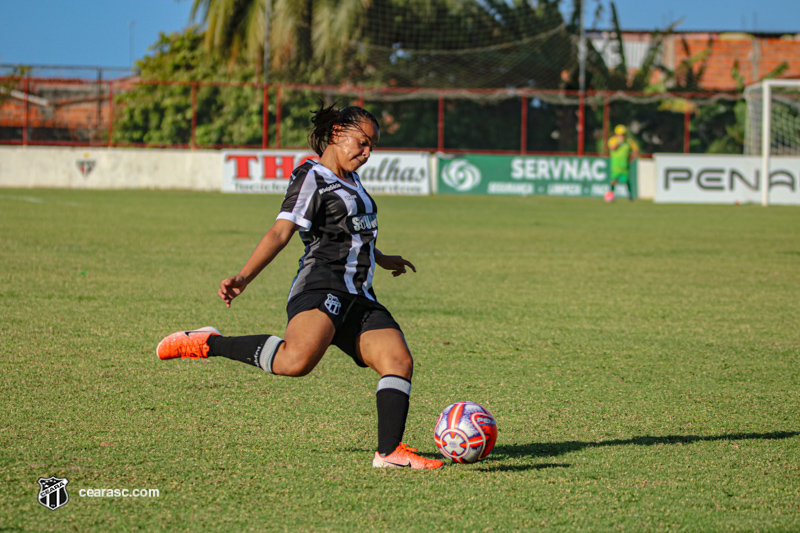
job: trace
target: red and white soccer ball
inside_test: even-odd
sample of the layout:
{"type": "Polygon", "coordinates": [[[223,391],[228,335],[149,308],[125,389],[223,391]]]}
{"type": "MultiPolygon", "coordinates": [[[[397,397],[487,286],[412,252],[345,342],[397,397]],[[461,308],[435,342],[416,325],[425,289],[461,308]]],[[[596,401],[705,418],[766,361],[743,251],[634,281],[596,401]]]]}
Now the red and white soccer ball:
{"type": "Polygon", "coordinates": [[[486,457],[492,451],[497,435],[497,424],[490,412],[475,402],[462,401],[449,406],[440,414],[434,429],[434,436],[435,442],[441,454],[457,463],[474,463],[486,457]]]}
{"type": "Polygon", "coordinates": [[[615,199],[615,195],[613,191],[610,190],[605,193],[604,198],[605,202],[610,203],[614,201],[615,199]]]}

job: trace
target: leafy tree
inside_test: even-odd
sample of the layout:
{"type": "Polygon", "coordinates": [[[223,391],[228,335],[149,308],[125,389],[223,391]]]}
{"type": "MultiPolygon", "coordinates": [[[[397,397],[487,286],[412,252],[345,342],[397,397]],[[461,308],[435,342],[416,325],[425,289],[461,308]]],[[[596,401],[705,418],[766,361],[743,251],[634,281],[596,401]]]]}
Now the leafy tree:
{"type": "MultiPolygon", "coordinates": [[[[744,153],[745,130],[747,121],[747,104],[743,97],[735,100],[717,100],[700,108],[692,122],[692,128],[696,133],[696,137],[692,142],[692,151],[710,153],[744,153]]],[[[742,94],[745,87],[744,80],[740,72],[739,61],[735,59],[731,74],[737,82],[736,94],[742,94]]],[[[788,63],[783,62],[766,75],[763,79],[771,79],[779,77],[788,68],[788,63]]]]}
{"type": "Polygon", "coordinates": [[[348,42],[358,36],[365,19],[365,5],[369,5],[369,0],[193,0],[192,19],[201,18],[206,30],[204,42],[207,50],[212,50],[234,62],[242,56],[258,70],[264,63],[267,17],[269,11],[269,49],[271,72],[270,79],[298,82],[331,82],[330,76],[343,69],[342,58],[347,57],[348,42]]]}
{"type": "Polygon", "coordinates": [[[202,22],[206,25],[204,42],[207,50],[216,52],[235,62],[242,55],[252,64],[260,64],[263,57],[265,34],[266,8],[266,0],[194,0],[190,17],[195,20],[199,13],[203,12],[202,22]]]}
{"type": "MultiPolygon", "coordinates": [[[[151,48],[155,53],[138,62],[142,82],[116,97],[117,111],[114,133],[114,142],[156,144],[189,144],[191,140],[192,118],[192,82],[224,81],[245,83],[253,80],[254,68],[240,62],[231,67],[215,55],[206,53],[202,46],[203,35],[194,27],[182,33],[161,34],[158,42],[151,48]]],[[[206,85],[198,89],[196,95],[196,144],[201,145],[240,144],[260,144],[262,135],[261,114],[263,103],[262,91],[255,87],[229,87],[206,85]]]]}
{"type": "MultiPolygon", "coordinates": [[[[448,87],[554,87],[562,72],[564,59],[573,56],[573,41],[559,9],[559,0],[542,0],[534,4],[524,0],[272,0],[270,29],[271,81],[377,86],[448,87]],[[473,48],[462,54],[465,41],[473,48]],[[445,31],[455,39],[442,38],[445,31]]],[[[194,0],[193,16],[200,14],[207,25],[205,46],[231,59],[245,55],[250,64],[260,64],[263,45],[263,27],[265,0],[194,0]]],[[[445,115],[447,145],[458,148],[487,146],[504,150],[519,148],[518,102],[449,101],[445,115]]],[[[370,103],[366,106],[390,123],[383,124],[383,146],[436,147],[436,101],[422,99],[414,101],[370,103]]],[[[296,117],[290,113],[282,125],[283,144],[292,128],[285,127],[296,117]]],[[[286,94],[283,110],[298,108],[286,94]]],[[[304,128],[307,123],[307,115],[301,117],[304,128]]],[[[304,97],[301,106],[311,103],[304,97]]]]}
{"type": "Polygon", "coordinates": [[[485,0],[373,0],[368,10],[360,44],[363,49],[363,61],[377,71],[372,79],[365,77],[363,81],[408,87],[458,87],[481,88],[523,87],[554,88],[566,61],[573,55],[573,43],[559,8],[559,0],[541,0],[535,4],[527,1],[485,0]]]}
{"type": "MultiPolygon", "coordinates": [[[[576,0],[571,17],[564,18],[557,0],[345,0],[194,0],[193,17],[202,16],[206,31],[194,27],[181,34],[163,35],[152,49],[156,52],[139,63],[143,80],[179,80],[187,85],[139,85],[118,96],[115,141],[154,144],[190,144],[193,114],[191,82],[218,81],[248,83],[261,79],[266,1],[270,1],[271,81],[369,87],[514,87],[578,89],[578,14],[585,0],[576,0]],[[446,38],[444,32],[462,36],[462,40],[446,38]],[[472,48],[463,51],[465,40],[472,48]]],[[[683,130],[685,111],[691,111],[692,152],[741,152],[744,127],[744,103],[721,99],[696,107],[697,99],[680,98],[679,92],[699,92],[712,45],[692,55],[685,40],[686,59],[672,71],[660,62],[664,43],[678,23],[653,33],[649,50],[634,74],[626,62],[615,3],[609,2],[621,62],[609,69],[601,52],[588,43],[586,88],[613,92],[612,109],[613,124],[627,123],[645,152],[683,151],[682,138],[674,133],[683,130]],[[650,97],[620,99],[615,91],[639,92],[650,97]],[[659,84],[650,83],[656,72],[661,72],[659,84]],[[666,92],[677,95],[668,99],[657,96],[666,92]]],[[[263,93],[261,88],[203,85],[195,93],[195,142],[200,145],[261,145],[263,93]]],[[[445,112],[445,147],[450,148],[514,150],[519,148],[519,98],[490,99],[447,97],[445,112]]],[[[436,147],[438,106],[435,95],[371,99],[367,89],[365,106],[380,119],[382,131],[381,146],[427,148],[436,147]]],[[[577,146],[577,104],[562,96],[533,98],[528,109],[528,151],[574,151],[577,146]]],[[[309,116],[321,92],[282,88],[281,145],[304,146],[309,116]]],[[[596,139],[595,151],[602,152],[603,99],[587,98],[586,131],[596,139]]],[[[351,103],[352,96],[326,95],[327,102],[351,103]]],[[[275,118],[276,92],[270,91],[270,117],[275,118]]],[[[271,123],[270,139],[275,140],[275,125],[271,123]]],[[[606,0],[596,0],[598,14],[606,0]]]]}
{"type": "MultiPolygon", "coordinates": [[[[236,145],[262,147],[263,86],[252,84],[256,69],[242,58],[234,62],[217,54],[207,52],[204,47],[204,34],[194,27],[182,33],[161,34],[157,43],[151,49],[153,53],[138,63],[141,80],[130,89],[115,96],[114,142],[153,145],[191,144],[193,112],[195,121],[195,144],[200,146],[236,145]],[[192,85],[197,81],[194,113],[192,106],[192,85]],[[229,86],[229,81],[243,86],[229,86]]],[[[305,146],[310,113],[317,105],[319,94],[312,91],[284,91],[282,102],[281,146],[305,146]]],[[[269,96],[269,113],[272,118],[268,133],[273,147],[276,139],[276,95],[273,89],[269,96]]]]}

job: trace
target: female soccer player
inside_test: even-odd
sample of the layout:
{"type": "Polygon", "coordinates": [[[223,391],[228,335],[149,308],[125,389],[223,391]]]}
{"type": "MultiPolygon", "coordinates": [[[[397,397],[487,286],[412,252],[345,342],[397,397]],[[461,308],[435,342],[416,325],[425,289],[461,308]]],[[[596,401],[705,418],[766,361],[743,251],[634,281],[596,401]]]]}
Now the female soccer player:
{"type": "Polygon", "coordinates": [[[225,337],[213,327],[178,332],[164,338],[156,350],[161,359],[220,356],[254,365],[269,373],[286,376],[304,376],[311,372],[332,343],[348,354],[358,366],[371,368],[381,375],[377,385],[378,447],[372,462],[374,467],[410,467],[414,469],[436,469],[443,465],[442,461],[426,459],[401,442],[409,407],[413,361],[400,327],[386,308],[377,301],[372,285],[376,264],[398,276],[406,272],[406,267],[416,271],[412,263],[398,255],[385,255],[375,247],[378,230],[376,203],[364,189],[355,171],[367,161],[380,136],[378,121],[367,110],[354,106],[339,109],[321,106],[314,114],[309,135],[310,146],[320,157],[318,164],[308,161],[294,170],[277,220],[264,236],[238,274],[221,281],[218,295],[228,306],[279,253],[298,229],[305,248],[298,272],[291,286],[287,307],[288,323],[283,339],[273,335],[225,337]]]}

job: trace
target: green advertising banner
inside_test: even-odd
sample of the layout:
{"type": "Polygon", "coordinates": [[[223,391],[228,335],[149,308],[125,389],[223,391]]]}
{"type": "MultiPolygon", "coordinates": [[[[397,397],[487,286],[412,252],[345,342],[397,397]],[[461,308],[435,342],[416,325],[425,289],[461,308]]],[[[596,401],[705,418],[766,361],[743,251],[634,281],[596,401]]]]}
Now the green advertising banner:
{"type": "MultiPolygon", "coordinates": [[[[438,156],[438,192],[445,194],[470,194],[537,195],[603,197],[610,188],[610,159],[603,157],[519,156],[497,155],[476,155],[467,154],[452,157],[438,156]]],[[[617,184],[615,191],[617,197],[625,198],[629,195],[625,184],[617,184]]],[[[634,197],[636,192],[635,164],[631,164],[631,179],[634,197]]]]}

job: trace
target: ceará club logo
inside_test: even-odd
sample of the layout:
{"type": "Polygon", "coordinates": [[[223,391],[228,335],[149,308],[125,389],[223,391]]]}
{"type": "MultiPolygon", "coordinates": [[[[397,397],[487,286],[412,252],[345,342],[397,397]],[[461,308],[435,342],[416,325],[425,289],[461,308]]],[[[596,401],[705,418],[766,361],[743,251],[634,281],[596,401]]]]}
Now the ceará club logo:
{"type": "Polygon", "coordinates": [[[480,170],[474,165],[463,159],[455,159],[447,164],[442,170],[442,179],[445,184],[458,191],[469,191],[473,189],[480,183],[482,176],[480,170]]]}

